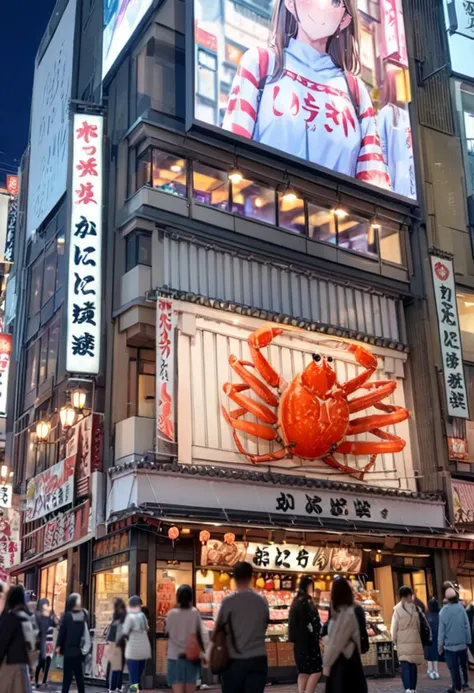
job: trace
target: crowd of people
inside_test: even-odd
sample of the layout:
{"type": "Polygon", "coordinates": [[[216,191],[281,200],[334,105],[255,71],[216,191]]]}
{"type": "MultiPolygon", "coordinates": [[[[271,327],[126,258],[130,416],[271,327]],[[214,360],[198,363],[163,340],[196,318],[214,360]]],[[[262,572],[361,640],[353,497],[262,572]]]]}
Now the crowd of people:
{"type": "MultiPolygon", "coordinates": [[[[167,615],[168,656],[167,679],[174,693],[194,693],[201,667],[210,667],[213,674],[219,675],[223,693],[263,693],[268,673],[267,651],[265,641],[270,609],[264,596],[252,589],[253,569],[248,562],[239,562],[233,572],[236,590],[223,600],[211,638],[194,604],[191,586],[182,585],[176,593],[176,605],[167,615]]],[[[82,607],[80,595],[73,593],[68,597],[65,610],[59,622],[47,599],[36,601],[19,586],[13,586],[7,591],[0,583],[0,693],[29,693],[46,685],[52,658],[52,630],[59,626],[55,652],[63,658],[62,693],[68,693],[74,678],[79,693],[84,693],[84,659],[92,650],[88,612],[82,607]]],[[[357,604],[351,582],[342,577],[336,577],[332,583],[329,619],[322,625],[312,577],[304,576],[289,612],[289,640],[293,643],[295,663],[298,671],[298,693],[315,693],[320,677],[325,676],[325,693],[368,693],[361,657],[370,647],[363,608],[357,604]]],[[[471,690],[468,679],[469,661],[474,662],[473,636],[474,604],[465,609],[453,583],[445,583],[442,609],[436,599],[430,600],[426,609],[407,586],[400,587],[400,600],[394,609],[391,625],[391,634],[400,664],[402,683],[406,693],[416,693],[419,667],[426,662],[428,678],[440,679],[439,662],[444,658],[451,676],[450,693],[471,690]]],[[[125,664],[128,671],[129,692],[135,693],[140,690],[146,665],[152,654],[147,613],[139,596],[131,596],[127,606],[121,598],[115,599],[112,621],[106,631],[107,684],[110,693],[123,690],[125,664]]]]}

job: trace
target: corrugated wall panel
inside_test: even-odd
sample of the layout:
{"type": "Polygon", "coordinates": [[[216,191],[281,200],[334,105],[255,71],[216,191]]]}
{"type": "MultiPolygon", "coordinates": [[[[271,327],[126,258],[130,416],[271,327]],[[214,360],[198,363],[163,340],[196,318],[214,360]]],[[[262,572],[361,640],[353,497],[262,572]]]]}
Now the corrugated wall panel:
{"type": "Polygon", "coordinates": [[[401,341],[398,320],[397,300],[391,297],[380,296],[305,273],[253,259],[249,260],[217,248],[198,247],[186,239],[177,239],[165,235],[164,240],[165,268],[164,273],[165,284],[174,290],[187,291],[216,299],[225,300],[342,328],[359,331],[368,335],[401,341]]]}

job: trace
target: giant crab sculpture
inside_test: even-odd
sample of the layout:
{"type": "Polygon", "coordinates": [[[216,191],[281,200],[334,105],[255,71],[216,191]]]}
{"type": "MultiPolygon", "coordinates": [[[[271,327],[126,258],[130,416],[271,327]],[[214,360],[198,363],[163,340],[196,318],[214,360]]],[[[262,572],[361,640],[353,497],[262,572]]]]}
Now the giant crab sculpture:
{"type": "Polygon", "coordinates": [[[304,460],[322,459],[326,464],[344,474],[355,475],[361,480],[374,466],[378,454],[401,452],[405,446],[404,439],[381,429],[406,420],[409,415],[406,408],[381,402],[393,393],[397,386],[396,381],[388,380],[369,382],[377,367],[377,358],[362,346],[345,342],[337,343],[354,355],[355,362],[364,368],[360,374],[344,383],[339,383],[332,365],[332,357],[315,353],[311,363],[288,384],[275,370],[260,350],[270,345],[274,338],[282,334],[285,329],[266,324],[251,334],[248,341],[252,362],[244,361],[231,354],[229,364],[243,382],[236,384],[226,382],[223,387],[224,392],[239,408],[230,411],[222,407],[223,415],[233,430],[233,437],[238,450],[255,464],[275,461],[296,456],[304,460]],[[239,437],[238,431],[281,444],[281,449],[264,454],[252,455],[244,447],[239,437]],[[350,455],[370,455],[368,464],[362,470],[348,466],[336,458],[335,454],[350,455]],[[369,432],[381,440],[371,441],[349,440],[346,436],[353,436],[369,432]],[[382,412],[351,419],[351,415],[372,407],[382,412]],[[259,422],[243,421],[242,416],[252,413],[259,422]],[[257,401],[244,393],[250,389],[262,402],[257,401]],[[365,394],[348,398],[359,389],[368,390],[365,394]],[[250,369],[255,369],[263,379],[258,378],[250,369]]]}

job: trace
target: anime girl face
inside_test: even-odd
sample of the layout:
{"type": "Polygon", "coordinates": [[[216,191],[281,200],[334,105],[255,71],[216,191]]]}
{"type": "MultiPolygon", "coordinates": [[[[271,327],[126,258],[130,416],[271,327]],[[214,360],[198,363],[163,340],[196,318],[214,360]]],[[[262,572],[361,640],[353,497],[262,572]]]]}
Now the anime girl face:
{"type": "Polygon", "coordinates": [[[348,27],[352,20],[351,14],[348,11],[344,0],[285,0],[285,5],[287,9],[295,18],[298,24],[298,33],[297,38],[302,39],[301,33],[309,39],[310,43],[323,39],[327,39],[348,27]]]}

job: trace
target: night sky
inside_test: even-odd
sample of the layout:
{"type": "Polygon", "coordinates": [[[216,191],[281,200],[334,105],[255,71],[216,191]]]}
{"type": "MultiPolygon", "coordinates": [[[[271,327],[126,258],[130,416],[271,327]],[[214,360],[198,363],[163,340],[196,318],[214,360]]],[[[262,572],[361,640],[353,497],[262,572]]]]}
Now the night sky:
{"type": "Polygon", "coordinates": [[[0,187],[4,182],[6,173],[14,173],[27,144],[28,136],[35,56],[46,26],[55,4],[55,0],[8,0],[2,4],[2,15],[0,23],[0,187]]]}

